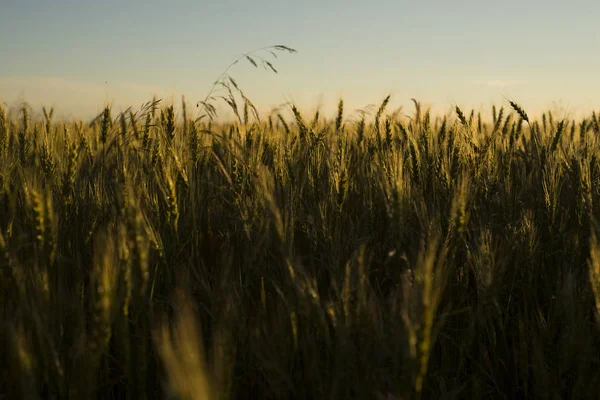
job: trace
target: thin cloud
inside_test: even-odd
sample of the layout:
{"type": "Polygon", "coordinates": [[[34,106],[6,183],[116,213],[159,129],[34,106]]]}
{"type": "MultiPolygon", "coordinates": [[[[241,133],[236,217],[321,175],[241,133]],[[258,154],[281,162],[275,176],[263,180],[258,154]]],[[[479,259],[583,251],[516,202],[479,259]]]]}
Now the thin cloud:
{"type": "Polygon", "coordinates": [[[521,86],[527,84],[527,81],[521,80],[477,80],[472,83],[478,85],[492,87],[508,87],[521,86]]]}
{"type": "Polygon", "coordinates": [[[101,83],[81,81],[77,81],[56,77],[33,76],[31,77],[20,77],[0,78],[0,88],[13,87],[49,89],[67,90],[76,92],[97,93],[103,93],[107,88],[132,90],[137,91],[152,91],[157,89],[156,87],[129,82],[123,82],[113,83],[105,81],[101,83]]]}
{"type": "Polygon", "coordinates": [[[106,100],[117,107],[135,105],[151,99],[154,95],[165,97],[169,95],[169,91],[159,87],[129,82],[95,82],[71,80],[58,77],[44,76],[35,76],[33,77],[18,77],[0,78],[0,102],[5,101],[9,103],[26,101],[33,106],[54,106],[66,112],[87,116],[94,115],[106,100]]]}

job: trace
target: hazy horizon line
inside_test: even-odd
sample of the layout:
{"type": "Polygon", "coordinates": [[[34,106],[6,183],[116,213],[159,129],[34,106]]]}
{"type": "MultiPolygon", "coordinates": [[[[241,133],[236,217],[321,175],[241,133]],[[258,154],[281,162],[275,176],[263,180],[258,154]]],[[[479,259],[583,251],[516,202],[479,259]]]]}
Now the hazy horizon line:
{"type": "MultiPolygon", "coordinates": [[[[42,107],[55,107],[57,119],[90,119],[97,116],[107,104],[118,113],[131,108],[135,111],[155,97],[163,100],[163,104],[174,105],[181,112],[182,95],[186,100],[189,112],[194,115],[197,111],[196,102],[204,97],[197,92],[187,95],[174,90],[167,90],[156,85],[141,84],[136,82],[98,83],[86,81],[80,81],[53,76],[37,76],[29,77],[21,77],[0,78],[0,104],[4,104],[11,110],[17,110],[25,102],[33,108],[34,116],[42,111],[42,107]],[[12,100],[7,99],[3,92],[12,93],[12,100]]],[[[429,109],[434,116],[447,115],[457,104],[464,112],[469,113],[474,110],[485,115],[491,115],[493,105],[509,107],[508,98],[520,104],[532,118],[536,118],[549,111],[574,117],[578,115],[589,115],[596,109],[591,104],[587,106],[564,104],[559,100],[546,102],[546,106],[534,106],[519,102],[518,98],[503,96],[496,101],[489,98],[471,102],[454,102],[450,98],[442,104],[417,98],[425,109],[429,109]]],[[[284,100],[268,104],[264,101],[255,103],[261,118],[273,114],[273,109],[289,107],[282,112],[288,113],[292,102],[304,113],[314,113],[318,108],[326,118],[335,117],[338,103],[340,98],[344,100],[346,108],[345,115],[349,115],[370,109],[377,109],[385,96],[361,105],[357,99],[360,93],[352,96],[350,102],[342,96],[325,103],[322,97],[335,98],[331,93],[322,92],[312,105],[284,100]]],[[[526,85],[531,83],[525,80],[513,80],[491,79],[470,81],[474,85],[500,88],[526,85]]],[[[387,110],[414,110],[414,105],[410,97],[391,92],[392,99],[387,110]]],[[[224,120],[236,119],[234,114],[223,101],[216,105],[220,117],[225,116],[224,120]]]]}

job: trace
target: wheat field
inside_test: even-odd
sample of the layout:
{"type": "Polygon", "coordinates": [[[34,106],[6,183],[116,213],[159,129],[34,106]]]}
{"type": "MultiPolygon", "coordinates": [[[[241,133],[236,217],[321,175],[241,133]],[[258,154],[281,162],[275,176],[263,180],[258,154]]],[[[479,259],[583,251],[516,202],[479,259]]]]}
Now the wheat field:
{"type": "Polygon", "coordinates": [[[90,122],[54,121],[52,109],[43,108],[43,118],[31,118],[33,111],[26,103],[18,110],[0,109],[0,398],[224,399],[228,398],[307,399],[597,398],[600,385],[600,225],[600,116],[594,113],[576,121],[546,112],[534,121],[518,103],[508,100],[485,115],[455,107],[453,114],[434,116],[416,100],[411,111],[389,112],[387,97],[373,113],[349,114],[340,100],[336,116],[308,115],[291,106],[291,118],[275,113],[261,118],[233,80],[225,74],[221,82],[236,120],[220,122],[209,100],[201,104],[207,118],[197,119],[185,102],[176,107],[154,99],[141,107],[118,113],[109,107],[90,122]]]}

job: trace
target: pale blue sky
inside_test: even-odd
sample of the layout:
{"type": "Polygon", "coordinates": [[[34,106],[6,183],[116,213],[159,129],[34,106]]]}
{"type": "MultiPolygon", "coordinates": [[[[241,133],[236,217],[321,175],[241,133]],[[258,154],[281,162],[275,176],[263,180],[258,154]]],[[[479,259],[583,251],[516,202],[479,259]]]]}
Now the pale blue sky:
{"type": "Polygon", "coordinates": [[[342,95],[349,110],[378,102],[391,92],[394,106],[409,105],[411,96],[434,106],[434,110],[445,110],[454,104],[478,108],[502,103],[504,95],[515,99],[532,113],[557,104],[574,112],[600,108],[600,33],[600,2],[591,0],[555,1],[401,1],[225,0],[217,1],[93,0],[0,0],[0,100],[12,104],[23,98],[34,106],[55,105],[62,115],[91,116],[102,106],[107,94],[114,106],[139,105],[155,94],[178,102],[183,93],[191,103],[203,98],[218,75],[237,54],[265,45],[284,44],[299,50],[295,55],[282,54],[274,63],[280,72],[277,76],[243,63],[230,71],[262,111],[291,99],[307,110],[321,103],[328,112],[342,95]]]}

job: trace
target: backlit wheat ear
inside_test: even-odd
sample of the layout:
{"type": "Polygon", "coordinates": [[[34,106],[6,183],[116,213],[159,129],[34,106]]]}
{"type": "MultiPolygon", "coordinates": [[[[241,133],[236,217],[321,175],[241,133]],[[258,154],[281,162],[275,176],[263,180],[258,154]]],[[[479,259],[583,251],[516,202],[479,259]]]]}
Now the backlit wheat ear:
{"type": "Polygon", "coordinates": [[[421,103],[416,100],[415,98],[411,98],[411,101],[414,103],[415,107],[415,121],[418,125],[421,121],[421,103]]]}
{"type": "Polygon", "coordinates": [[[181,100],[182,106],[182,111],[183,127],[183,131],[182,133],[183,137],[187,137],[188,133],[188,127],[189,129],[188,123],[188,119],[187,104],[183,95],[181,100]]]}
{"type": "Polygon", "coordinates": [[[175,117],[174,106],[170,105],[165,109],[161,110],[160,116],[162,128],[166,138],[169,145],[171,145],[175,137],[175,132],[176,128],[175,123],[175,117]]]}
{"type": "Polygon", "coordinates": [[[560,143],[563,133],[565,129],[565,123],[564,121],[560,121],[558,125],[557,130],[554,136],[551,146],[551,151],[555,152],[560,143]]]}
{"type": "Polygon", "coordinates": [[[455,109],[455,111],[459,120],[464,127],[468,128],[468,126],[469,126],[466,118],[465,115],[459,107],[460,106],[456,106],[455,109]]]}
{"type": "Polygon", "coordinates": [[[187,302],[181,302],[178,308],[178,317],[172,329],[168,321],[163,321],[158,338],[157,345],[160,356],[165,366],[168,379],[169,391],[179,398],[198,400],[213,399],[218,395],[212,391],[213,378],[210,374],[202,339],[202,332],[197,326],[194,314],[187,302]]]}
{"type": "Polygon", "coordinates": [[[115,291],[116,287],[115,276],[116,270],[119,257],[115,245],[113,237],[108,234],[96,237],[95,246],[93,270],[92,274],[91,313],[91,319],[88,343],[89,354],[93,361],[98,362],[100,358],[106,349],[111,336],[112,330],[111,328],[115,303],[115,291]]]}
{"type": "Polygon", "coordinates": [[[28,104],[24,103],[21,107],[22,121],[22,125],[19,131],[19,158],[22,165],[26,164],[28,145],[27,136],[28,134],[30,122],[29,108],[28,104]]]}
{"type": "Polygon", "coordinates": [[[50,108],[50,110],[47,110],[46,107],[43,107],[43,112],[45,120],[45,131],[46,135],[50,135],[51,134],[52,126],[52,120],[54,112],[54,108],[50,108]]]}
{"type": "Polygon", "coordinates": [[[135,114],[134,114],[132,110],[130,110],[129,113],[129,121],[131,125],[132,131],[134,132],[134,136],[136,140],[140,140],[140,133],[138,125],[138,121],[135,114]]]}
{"type": "Polygon", "coordinates": [[[378,136],[380,132],[380,121],[383,114],[384,113],[391,98],[391,95],[388,95],[383,101],[378,110],[375,116],[374,124],[376,132],[377,132],[378,136]]]}
{"type": "Polygon", "coordinates": [[[600,246],[597,239],[596,235],[592,234],[590,241],[590,254],[588,259],[589,279],[590,283],[594,296],[596,308],[596,313],[599,324],[600,322],[600,246]]]}
{"type": "Polygon", "coordinates": [[[67,140],[66,144],[66,148],[67,162],[66,169],[63,176],[63,197],[68,206],[70,203],[70,201],[74,191],[75,176],[76,172],[76,167],[78,156],[78,148],[75,142],[71,142],[71,140],[67,140]]]}
{"type": "Polygon", "coordinates": [[[166,189],[167,193],[166,199],[167,203],[167,208],[170,222],[176,232],[178,224],[179,218],[179,209],[178,204],[176,187],[173,181],[170,176],[167,179],[167,185],[166,189]]]}
{"type": "Polygon", "coordinates": [[[520,117],[522,119],[529,124],[530,122],[528,116],[522,107],[521,107],[516,103],[512,101],[509,101],[510,106],[515,110],[520,117]]]}
{"type": "Polygon", "coordinates": [[[364,116],[363,116],[359,122],[357,126],[356,136],[357,138],[357,143],[359,144],[363,143],[366,126],[366,122],[364,116]]]}
{"type": "Polygon", "coordinates": [[[279,121],[283,127],[286,134],[287,135],[291,134],[290,133],[290,130],[288,125],[285,120],[281,114],[277,114],[277,117],[279,121]]]}
{"type": "Polygon", "coordinates": [[[299,130],[300,136],[301,139],[305,139],[307,137],[309,129],[308,128],[304,121],[302,116],[296,105],[292,105],[292,111],[294,116],[299,130]]]}
{"type": "Polygon", "coordinates": [[[337,115],[335,125],[335,130],[336,134],[341,132],[343,119],[344,105],[343,99],[340,99],[339,104],[338,102],[337,115]]]}
{"type": "Polygon", "coordinates": [[[0,103],[0,151],[4,152],[8,146],[9,136],[9,122],[5,108],[0,103]]]}
{"type": "Polygon", "coordinates": [[[600,116],[597,116],[595,112],[596,111],[592,112],[592,122],[593,130],[596,135],[600,135],[600,116]]]}
{"type": "Polygon", "coordinates": [[[33,345],[31,342],[31,333],[26,331],[22,328],[17,329],[13,327],[9,327],[7,341],[10,345],[12,360],[12,365],[17,368],[19,372],[17,384],[19,387],[19,394],[22,398],[26,398],[30,399],[39,398],[38,387],[39,383],[36,374],[36,369],[38,365],[33,349],[33,345]]]}
{"type": "Polygon", "coordinates": [[[109,138],[110,130],[112,126],[111,111],[109,107],[105,107],[102,114],[101,118],[101,122],[100,141],[105,147],[109,138]]]}
{"type": "Polygon", "coordinates": [[[199,148],[200,146],[197,125],[195,121],[190,121],[188,131],[189,129],[189,141],[191,160],[192,164],[196,163],[199,157],[199,148]]]}
{"type": "Polygon", "coordinates": [[[499,131],[503,121],[504,109],[505,108],[501,107],[497,115],[497,117],[495,120],[493,130],[494,133],[498,131],[499,131]]]}

